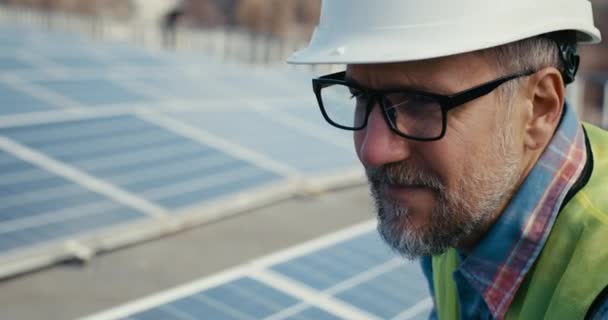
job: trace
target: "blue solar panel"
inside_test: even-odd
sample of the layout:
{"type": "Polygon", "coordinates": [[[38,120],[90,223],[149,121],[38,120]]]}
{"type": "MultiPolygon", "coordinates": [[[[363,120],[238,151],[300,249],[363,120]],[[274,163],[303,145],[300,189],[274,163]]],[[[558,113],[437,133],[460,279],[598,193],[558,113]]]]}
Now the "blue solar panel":
{"type": "Polygon", "coordinates": [[[91,174],[144,198],[170,208],[180,208],[215,199],[276,181],[280,176],[216,149],[177,135],[132,116],[117,116],[113,117],[22,127],[0,129],[0,133],[91,174]]]}
{"type": "Polygon", "coordinates": [[[162,75],[145,75],[134,78],[137,83],[146,87],[155,92],[161,92],[169,97],[184,99],[197,99],[202,107],[209,104],[203,98],[211,99],[224,98],[229,98],[234,96],[234,90],[227,89],[222,85],[216,83],[211,79],[202,79],[194,77],[191,78],[183,75],[166,74],[162,75]]]}
{"type": "Polygon", "coordinates": [[[98,194],[94,193],[60,177],[54,175],[8,154],[0,151],[0,162],[4,168],[12,169],[0,171],[0,253],[31,246],[97,229],[108,227],[116,224],[144,218],[145,215],[98,194]]]}
{"type": "Polygon", "coordinates": [[[110,65],[110,63],[97,58],[90,55],[79,55],[77,56],[73,55],[68,56],[63,56],[45,57],[50,61],[63,67],[68,68],[97,68],[106,67],[110,65]]]}
{"type": "Polygon", "coordinates": [[[44,88],[60,94],[87,106],[99,106],[111,104],[142,103],[150,100],[143,96],[130,91],[122,87],[115,83],[105,79],[79,79],[77,80],[55,80],[39,81],[35,83],[44,88]]]}
{"type": "Polygon", "coordinates": [[[368,281],[362,283],[348,290],[335,294],[339,299],[343,300],[383,319],[394,318],[404,311],[412,307],[429,296],[426,281],[421,275],[417,264],[407,264],[394,269],[368,281]]]}
{"type": "Polygon", "coordinates": [[[334,129],[332,137],[342,134],[342,145],[333,145],[319,137],[315,137],[282,123],[274,121],[259,113],[250,111],[244,108],[239,108],[222,111],[211,111],[200,113],[180,113],[168,114],[170,116],[228,140],[260,153],[270,158],[275,159],[305,173],[315,173],[352,167],[356,165],[354,152],[350,148],[351,142],[346,133],[334,129]]]}
{"type": "Polygon", "coordinates": [[[32,67],[30,64],[26,63],[15,56],[0,56],[0,71],[10,71],[14,70],[31,69],[32,67]]]}
{"type": "MultiPolygon", "coordinates": [[[[253,111],[247,102],[273,100],[271,108],[285,110],[284,115],[298,117],[300,113],[293,106],[312,107],[300,101],[302,96],[309,95],[309,76],[295,72],[247,70],[240,66],[227,66],[198,54],[168,54],[154,53],[122,43],[95,42],[62,32],[43,32],[16,27],[0,26],[0,136],[5,136],[9,145],[14,142],[57,165],[115,192],[149,214],[181,213],[186,207],[216,203],[217,199],[229,204],[232,197],[290,181],[292,173],[318,176],[357,167],[349,133],[330,129],[319,123],[316,109],[300,120],[307,130],[253,111]],[[162,125],[164,114],[136,116],[134,108],[141,108],[151,104],[158,111],[200,106],[203,111],[228,106],[225,111],[175,114],[175,118],[203,130],[186,137],[174,132],[189,126],[176,121],[171,130],[162,125]],[[286,97],[286,105],[277,102],[286,97]]],[[[31,166],[20,161],[0,161],[0,186],[4,202],[0,202],[0,235],[2,250],[14,249],[93,230],[101,226],[114,225],[140,218],[142,214],[68,181],[64,177],[42,170],[32,171],[31,166]]],[[[314,309],[298,311],[314,313],[314,309]]],[[[255,192],[250,199],[256,203],[255,192]]]]}
{"type": "Polygon", "coordinates": [[[115,59],[116,63],[123,64],[127,64],[132,66],[149,67],[155,67],[168,66],[172,65],[175,60],[175,57],[158,53],[153,53],[126,43],[118,43],[94,43],[95,46],[105,51],[110,56],[115,59]]]}
{"type": "Polygon", "coordinates": [[[201,317],[220,320],[225,319],[263,319],[302,302],[295,298],[258,281],[244,277],[207,290],[190,295],[146,311],[128,316],[128,319],[152,319],[156,316],[162,315],[168,317],[163,319],[182,319],[186,318],[201,319],[201,317]]]}
{"type": "Polygon", "coordinates": [[[395,257],[374,233],[360,236],[348,242],[344,242],[339,244],[274,266],[273,270],[285,275],[315,289],[322,290],[328,289],[356,275],[364,272],[374,267],[383,264],[395,257]],[[352,244],[363,244],[362,247],[352,244]],[[323,272],[315,272],[315,270],[323,270],[323,272]]]}
{"type": "MultiPolygon", "coordinates": [[[[285,76],[278,78],[274,78],[270,76],[262,75],[256,77],[255,74],[243,74],[234,72],[236,73],[217,73],[214,78],[214,82],[221,85],[221,87],[233,89],[232,90],[233,95],[237,93],[241,96],[246,97],[279,97],[284,96],[288,97],[294,93],[301,95],[302,89],[296,91],[290,90],[286,90],[285,88],[294,88],[291,86],[285,86],[285,76]]],[[[309,84],[305,87],[308,88],[309,84]]]]}
{"type": "Polygon", "coordinates": [[[46,103],[27,94],[0,83],[0,116],[38,111],[43,111],[55,108],[46,103]]]}
{"type": "Polygon", "coordinates": [[[25,28],[3,25],[0,28],[0,43],[8,48],[12,48],[20,46],[27,41],[27,37],[29,33],[25,28]]]}
{"type": "Polygon", "coordinates": [[[338,320],[342,318],[336,316],[329,313],[318,308],[309,307],[302,311],[291,316],[285,318],[285,319],[300,320],[338,320]]]}
{"type": "Polygon", "coordinates": [[[369,224],[365,229],[361,229],[351,238],[319,248],[278,263],[264,262],[255,263],[251,276],[247,268],[241,269],[242,275],[236,274],[227,281],[210,288],[204,286],[204,281],[187,285],[188,289],[176,288],[183,293],[167,292],[162,294],[167,298],[150,297],[153,303],[138,301],[133,305],[148,305],[147,310],[133,309],[130,304],[109,312],[110,316],[96,315],[92,319],[177,319],[348,319],[353,317],[383,319],[428,319],[432,303],[430,299],[426,281],[423,276],[418,263],[404,261],[390,252],[374,230],[366,231],[373,225],[369,224]],[[292,296],[289,292],[295,292],[294,286],[306,291],[307,302],[292,296]],[[306,265],[306,273],[294,273],[285,271],[296,265],[306,265]],[[255,268],[266,268],[282,275],[284,280],[279,280],[267,270],[255,271],[255,268]],[[311,279],[331,279],[320,285],[311,279]],[[275,278],[258,277],[259,271],[275,278]],[[313,278],[304,274],[316,274],[313,278]]]}

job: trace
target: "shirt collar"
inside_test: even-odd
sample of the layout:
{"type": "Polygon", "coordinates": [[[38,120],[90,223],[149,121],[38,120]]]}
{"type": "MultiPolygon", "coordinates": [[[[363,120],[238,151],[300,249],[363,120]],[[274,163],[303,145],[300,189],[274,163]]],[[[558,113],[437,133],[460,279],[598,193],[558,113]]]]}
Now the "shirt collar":
{"type": "Polygon", "coordinates": [[[573,110],[566,103],[562,120],[551,141],[495,224],[475,248],[465,258],[457,270],[483,298],[493,316],[498,319],[503,318],[525,276],[537,258],[546,241],[557,215],[562,202],[568,191],[580,175],[587,159],[583,130],[573,110]]]}

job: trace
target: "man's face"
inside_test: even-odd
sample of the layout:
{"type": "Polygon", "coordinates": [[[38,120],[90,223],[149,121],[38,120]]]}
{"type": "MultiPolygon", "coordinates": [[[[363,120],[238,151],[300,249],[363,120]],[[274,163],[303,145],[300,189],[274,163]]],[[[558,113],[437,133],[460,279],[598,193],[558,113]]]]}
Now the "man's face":
{"type": "MultiPolygon", "coordinates": [[[[510,197],[521,175],[520,161],[523,148],[514,132],[508,105],[499,98],[499,93],[495,92],[456,108],[448,113],[447,132],[441,140],[429,142],[414,141],[403,138],[392,132],[385,121],[377,104],[370,114],[367,127],[354,133],[356,152],[366,171],[378,213],[378,230],[389,245],[408,258],[441,253],[450,247],[462,246],[468,241],[479,237],[489,227],[510,197]]],[[[445,58],[396,64],[348,65],[347,76],[366,88],[382,89],[400,87],[445,94],[455,93],[494,79],[501,76],[485,59],[472,53],[445,58]]]]}

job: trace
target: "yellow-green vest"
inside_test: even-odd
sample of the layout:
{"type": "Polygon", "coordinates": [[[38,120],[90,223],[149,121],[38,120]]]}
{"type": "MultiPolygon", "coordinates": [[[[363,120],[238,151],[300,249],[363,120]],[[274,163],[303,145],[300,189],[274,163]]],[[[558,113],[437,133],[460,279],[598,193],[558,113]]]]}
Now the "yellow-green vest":
{"type": "MultiPolygon", "coordinates": [[[[593,155],[593,167],[590,179],[561,210],[542,251],[534,266],[530,269],[505,315],[505,319],[557,319],[583,319],[596,298],[608,284],[608,133],[587,123],[585,127],[593,155]]],[[[457,253],[452,249],[439,256],[433,257],[432,263],[436,308],[440,320],[459,319],[459,307],[456,288],[452,275],[458,266],[457,253]]]]}

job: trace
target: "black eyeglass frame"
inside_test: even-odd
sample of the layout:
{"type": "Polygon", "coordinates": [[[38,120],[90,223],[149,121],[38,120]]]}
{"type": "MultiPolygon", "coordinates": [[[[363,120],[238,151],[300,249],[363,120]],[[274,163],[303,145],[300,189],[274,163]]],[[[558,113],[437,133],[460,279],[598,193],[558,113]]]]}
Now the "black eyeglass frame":
{"type": "Polygon", "coordinates": [[[444,137],[447,126],[447,112],[457,107],[488,94],[506,82],[522,77],[530,76],[537,71],[532,70],[528,70],[523,72],[502,77],[450,95],[446,95],[416,90],[406,90],[402,89],[396,90],[391,89],[381,90],[368,89],[345,80],[346,71],[335,73],[319,77],[312,80],[312,84],[315,95],[322,114],[327,122],[336,127],[346,130],[357,131],[363,129],[367,124],[369,116],[376,101],[381,108],[384,119],[394,133],[405,138],[420,141],[434,141],[439,140],[444,137]],[[390,118],[387,109],[391,107],[385,104],[384,95],[393,93],[403,93],[417,95],[435,100],[441,108],[442,116],[442,125],[441,132],[437,137],[423,138],[412,136],[399,131],[396,126],[390,118]],[[362,91],[370,97],[368,103],[364,120],[360,126],[352,127],[341,125],[333,121],[326,112],[321,94],[321,90],[332,85],[341,85],[358,90],[362,91]]]}

